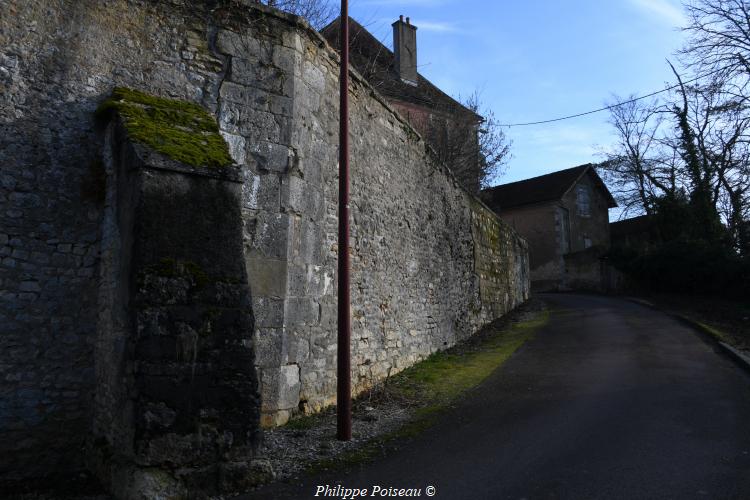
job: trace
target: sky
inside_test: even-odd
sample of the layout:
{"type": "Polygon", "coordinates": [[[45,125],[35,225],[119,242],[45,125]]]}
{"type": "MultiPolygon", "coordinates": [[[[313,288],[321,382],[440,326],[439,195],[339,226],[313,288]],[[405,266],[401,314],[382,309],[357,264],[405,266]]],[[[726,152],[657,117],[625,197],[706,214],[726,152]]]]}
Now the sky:
{"type": "MultiPolygon", "coordinates": [[[[350,0],[350,15],[364,25],[388,47],[392,49],[392,23],[402,14],[411,18],[411,23],[417,27],[417,60],[420,73],[453,97],[465,96],[478,89],[482,104],[492,110],[500,123],[516,123],[545,120],[596,109],[612,102],[613,96],[643,95],[663,88],[675,80],[665,59],[676,61],[675,54],[684,41],[680,28],[685,22],[680,0],[503,0],[491,1],[469,0],[350,0]]],[[[601,151],[615,141],[606,111],[589,116],[548,124],[504,129],[512,142],[512,155],[505,172],[494,184],[511,182],[590,162],[601,161],[601,151]]]]}

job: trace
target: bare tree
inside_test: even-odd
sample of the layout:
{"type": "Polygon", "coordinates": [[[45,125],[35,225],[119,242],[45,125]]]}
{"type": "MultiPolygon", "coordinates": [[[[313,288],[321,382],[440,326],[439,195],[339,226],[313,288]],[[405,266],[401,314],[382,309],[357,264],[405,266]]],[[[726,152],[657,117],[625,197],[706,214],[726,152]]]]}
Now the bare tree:
{"type": "Polygon", "coordinates": [[[336,7],[330,0],[265,0],[263,3],[276,8],[305,18],[315,29],[319,30],[332,21],[338,14],[336,7]]]}
{"type": "Polygon", "coordinates": [[[697,0],[684,3],[689,22],[685,30],[689,37],[685,46],[680,52],[681,58],[688,68],[697,70],[703,74],[711,72],[723,81],[727,92],[731,91],[737,96],[746,99],[748,87],[750,83],[750,4],[745,0],[697,0]]]}
{"type": "Polygon", "coordinates": [[[737,250],[747,247],[750,209],[750,55],[750,3],[745,0],[694,0],[685,6],[689,20],[687,45],[680,51],[680,59],[686,69],[698,74],[687,82],[675,66],[668,62],[678,84],[668,98],[644,106],[635,101],[622,101],[612,109],[611,122],[618,134],[618,144],[607,156],[604,166],[610,182],[619,191],[626,207],[640,207],[647,213],[653,212],[662,196],[671,195],[674,201],[684,192],[690,219],[694,221],[692,232],[694,237],[707,240],[715,240],[728,231],[737,250]],[[720,227],[718,220],[723,222],[727,231],[720,227]],[[672,123],[674,127],[664,127],[665,123],[672,123]]]}
{"type": "Polygon", "coordinates": [[[726,90],[725,82],[720,74],[699,85],[686,85],[674,67],[670,65],[679,83],[678,97],[670,107],[677,124],[676,130],[677,146],[683,161],[684,175],[690,187],[690,202],[697,227],[704,231],[703,237],[711,239],[721,232],[714,222],[720,214],[734,240],[735,246],[739,246],[740,229],[744,227],[743,221],[748,208],[748,162],[750,158],[750,117],[745,100],[726,90]]]}
{"type": "Polygon", "coordinates": [[[680,54],[686,65],[704,74],[712,73],[711,94],[702,93],[703,100],[708,96],[713,99],[707,103],[705,116],[710,118],[701,135],[707,135],[713,144],[711,160],[717,164],[715,168],[716,182],[713,188],[713,200],[726,223],[736,245],[744,253],[748,252],[750,220],[750,159],[748,155],[748,110],[750,95],[750,3],[745,0],[696,0],[685,5],[689,19],[689,25],[685,30],[690,37],[680,54]],[[717,128],[722,132],[718,136],[715,132],[717,128]]]}
{"type": "Polygon", "coordinates": [[[462,104],[472,111],[483,117],[478,130],[478,139],[480,170],[480,186],[487,187],[499,177],[504,174],[504,169],[512,156],[510,151],[512,143],[507,137],[491,109],[483,106],[479,98],[479,94],[476,90],[462,104]]]}
{"type": "Polygon", "coordinates": [[[484,107],[480,101],[479,93],[475,91],[462,101],[461,105],[444,113],[435,112],[429,119],[426,138],[436,151],[440,159],[449,166],[462,185],[475,194],[483,187],[487,187],[503,173],[503,169],[510,157],[510,143],[491,110],[484,107]]]}
{"type": "Polygon", "coordinates": [[[669,148],[664,148],[665,141],[659,136],[664,116],[659,112],[660,107],[656,101],[645,103],[636,100],[634,95],[624,99],[615,96],[609,121],[617,133],[617,143],[613,149],[605,153],[606,160],[600,165],[600,170],[626,213],[633,211],[649,214],[653,212],[655,198],[675,190],[676,184],[674,155],[670,154],[669,148]]]}

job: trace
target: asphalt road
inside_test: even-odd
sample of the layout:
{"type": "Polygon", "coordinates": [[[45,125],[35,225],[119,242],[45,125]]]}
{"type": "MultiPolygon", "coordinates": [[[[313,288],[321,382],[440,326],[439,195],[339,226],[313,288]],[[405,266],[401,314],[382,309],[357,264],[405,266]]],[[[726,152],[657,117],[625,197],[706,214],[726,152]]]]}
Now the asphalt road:
{"type": "Polygon", "coordinates": [[[301,484],[272,487],[257,493],[250,498],[314,498],[317,485],[367,488],[370,495],[374,487],[421,488],[421,498],[427,498],[427,487],[433,485],[438,499],[750,499],[750,375],[689,327],[657,311],[619,299],[581,295],[545,295],[552,310],[550,323],[496,372],[441,419],[437,425],[383,459],[348,472],[304,479],[301,484]]]}

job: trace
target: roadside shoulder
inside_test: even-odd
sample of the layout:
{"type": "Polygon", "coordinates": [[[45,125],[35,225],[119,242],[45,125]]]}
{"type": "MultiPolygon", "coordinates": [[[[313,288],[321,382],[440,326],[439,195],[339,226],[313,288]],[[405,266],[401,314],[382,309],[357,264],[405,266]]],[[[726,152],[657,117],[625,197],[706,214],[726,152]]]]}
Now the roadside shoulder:
{"type": "Polygon", "coordinates": [[[730,344],[730,336],[719,328],[698,320],[681,311],[661,307],[653,302],[637,297],[623,297],[627,300],[662,312],[669,315],[699,332],[703,336],[708,339],[722,351],[750,372],[750,352],[741,349],[730,344]]]}

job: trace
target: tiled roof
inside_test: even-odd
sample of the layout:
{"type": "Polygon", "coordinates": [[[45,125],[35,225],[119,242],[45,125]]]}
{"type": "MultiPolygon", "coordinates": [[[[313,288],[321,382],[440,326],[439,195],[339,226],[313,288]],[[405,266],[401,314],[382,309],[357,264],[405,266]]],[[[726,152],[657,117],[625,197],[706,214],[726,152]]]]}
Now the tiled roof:
{"type": "Polygon", "coordinates": [[[592,164],[583,165],[520,181],[496,186],[483,190],[481,194],[482,199],[494,210],[499,210],[561,199],[570,188],[587,172],[594,176],[595,183],[602,189],[607,199],[609,208],[618,206],[603,182],[594,169],[592,164]]]}
{"type": "MultiPolygon", "coordinates": [[[[482,118],[439,89],[418,73],[418,81],[416,86],[403,82],[399,76],[395,67],[395,54],[355,20],[349,18],[350,56],[350,64],[380,93],[390,99],[421,105],[433,110],[450,114],[459,113],[471,114],[479,122],[482,118]]],[[[339,28],[340,18],[338,18],[320,31],[334,49],[339,50],[339,28]]]]}
{"type": "Polygon", "coordinates": [[[645,234],[654,229],[654,221],[652,217],[648,215],[643,215],[610,223],[610,233],[613,238],[622,237],[637,234],[645,234]]]}

